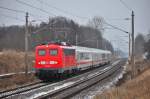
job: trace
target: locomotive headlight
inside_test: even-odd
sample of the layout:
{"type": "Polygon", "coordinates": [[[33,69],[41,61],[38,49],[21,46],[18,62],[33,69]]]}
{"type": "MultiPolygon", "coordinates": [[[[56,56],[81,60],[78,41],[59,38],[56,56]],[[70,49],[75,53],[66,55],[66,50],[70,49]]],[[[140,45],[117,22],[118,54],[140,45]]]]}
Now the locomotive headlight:
{"type": "Polygon", "coordinates": [[[41,61],[42,66],[43,65],[47,63],[45,61],[41,61]]]}
{"type": "Polygon", "coordinates": [[[55,61],[50,61],[49,64],[57,64],[59,62],[55,61]]]}

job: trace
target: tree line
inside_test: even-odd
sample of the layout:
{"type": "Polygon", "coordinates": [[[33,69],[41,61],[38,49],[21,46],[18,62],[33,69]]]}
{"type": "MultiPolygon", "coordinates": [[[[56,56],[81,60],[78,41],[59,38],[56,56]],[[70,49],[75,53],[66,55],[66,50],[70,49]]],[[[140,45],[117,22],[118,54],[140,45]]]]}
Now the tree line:
{"type": "Polygon", "coordinates": [[[144,57],[148,59],[150,59],[150,32],[146,35],[144,35],[141,33],[138,34],[135,39],[135,57],[138,57],[136,58],[140,57],[144,57]]]}
{"type": "MultiPolygon", "coordinates": [[[[38,25],[33,25],[29,24],[28,31],[29,29],[29,49],[32,50],[34,49],[36,45],[47,42],[55,41],[59,40],[60,41],[64,41],[68,42],[73,45],[75,45],[82,46],[96,48],[109,50],[113,52],[113,47],[111,43],[102,36],[102,31],[97,27],[102,27],[102,24],[99,20],[96,24],[95,22],[96,22],[94,18],[88,23],[90,24],[85,26],[75,23],[73,20],[58,16],[59,17],[52,17],[51,19],[50,17],[48,22],[42,22],[38,25]],[[77,35],[77,39],[76,37],[77,35]]],[[[25,26],[14,25],[8,26],[3,26],[0,26],[0,50],[5,49],[13,49],[20,50],[24,51],[25,39],[24,41],[25,31],[25,26]]]]}
{"type": "Polygon", "coordinates": [[[147,59],[150,59],[150,32],[149,30],[149,34],[146,35],[147,39],[146,37],[146,42],[144,43],[144,47],[146,54],[147,59]]]}

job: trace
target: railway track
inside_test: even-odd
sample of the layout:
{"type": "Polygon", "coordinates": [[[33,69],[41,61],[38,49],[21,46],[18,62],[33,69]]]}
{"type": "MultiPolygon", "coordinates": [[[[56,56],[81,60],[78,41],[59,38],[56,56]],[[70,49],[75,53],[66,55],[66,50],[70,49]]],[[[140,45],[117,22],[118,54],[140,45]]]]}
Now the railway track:
{"type": "MultiPolygon", "coordinates": [[[[0,75],[0,79],[11,78],[13,76],[15,76],[19,74],[25,74],[25,72],[19,72],[17,73],[12,73],[2,74],[0,75]]],[[[36,72],[33,71],[29,71],[28,74],[32,74],[36,72]]]]}
{"type": "MultiPolygon", "coordinates": [[[[25,85],[15,88],[3,91],[0,91],[0,99],[3,98],[11,97],[22,93],[28,92],[35,89],[40,88],[45,86],[50,85],[55,82],[57,81],[46,83],[45,83],[41,81],[39,81],[29,84],[25,85]]],[[[59,79],[58,81],[60,81],[59,79]]]]}
{"type": "Polygon", "coordinates": [[[84,90],[94,85],[100,81],[104,80],[105,79],[111,75],[113,75],[113,74],[118,72],[121,68],[123,64],[117,64],[119,65],[115,65],[115,66],[104,69],[104,71],[98,73],[93,76],[85,78],[86,79],[80,80],[80,81],[69,86],[63,88],[54,92],[49,93],[45,95],[43,95],[39,97],[36,98],[40,99],[38,98],[43,99],[47,98],[56,99],[64,99],[69,98],[75,95],[83,90],[84,90]]]}
{"type": "Polygon", "coordinates": [[[31,90],[37,88],[44,86],[48,85],[46,84],[48,83],[43,83],[42,81],[38,81],[30,84],[25,85],[15,88],[3,91],[0,92],[0,99],[3,98],[4,98],[17,94],[31,90]]]}
{"type": "Polygon", "coordinates": [[[79,92],[78,86],[79,87],[80,85],[81,90],[82,90],[87,87],[91,85],[90,83],[88,84],[86,82],[97,83],[93,81],[96,80],[94,81],[100,80],[99,81],[105,78],[111,74],[111,73],[115,72],[118,67],[120,68],[121,64],[120,63],[119,65],[120,61],[117,61],[112,64],[114,66],[107,66],[109,65],[96,69],[93,70],[72,78],[67,79],[59,82],[53,83],[44,83],[40,82],[36,84],[32,84],[28,86],[25,86],[21,88],[16,88],[18,89],[11,90],[4,92],[0,92],[0,98],[9,98],[13,99],[20,98],[38,98],[46,98],[50,97],[54,98],[58,98],[58,99],[72,96],[73,95],[77,92],[79,92]],[[67,94],[68,92],[69,90],[69,93],[73,93],[71,94],[67,94]]]}

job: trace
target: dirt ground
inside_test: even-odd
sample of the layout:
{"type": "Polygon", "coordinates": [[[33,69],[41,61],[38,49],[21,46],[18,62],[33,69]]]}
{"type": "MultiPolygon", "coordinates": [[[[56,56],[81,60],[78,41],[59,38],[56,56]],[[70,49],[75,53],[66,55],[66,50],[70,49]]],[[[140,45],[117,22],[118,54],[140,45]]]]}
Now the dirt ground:
{"type": "Polygon", "coordinates": [[[132,76],[133,71],[132,70],[131,65],[127,65],[126,74],[124,76],[119,82],[116,86],[117,87],[114,87],[109,90],[107,90],[101,94],[96,95],[94,98],[95,99],[149,99],[150,97],[150,78],[149,80],[150,76],[150,61],[146,61],[142,60],[143,61],[136,61],[135,65],[135,69],[136,68],[134,72],[135,74],[136,75],[132,76]]]}

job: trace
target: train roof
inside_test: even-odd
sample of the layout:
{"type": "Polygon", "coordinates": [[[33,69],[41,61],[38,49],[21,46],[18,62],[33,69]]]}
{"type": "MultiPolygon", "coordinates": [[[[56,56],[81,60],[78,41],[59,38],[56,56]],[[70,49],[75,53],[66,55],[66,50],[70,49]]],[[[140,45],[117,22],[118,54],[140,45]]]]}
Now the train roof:
{"type": "Polygon", "coordinates": [[[47,44],[45,45],[40,45],[36,47],[41,48],[52,46],[50,45],[55,46],[59,46],[60,48],[71,49],[76,49],[76,51],[83,52],[95,52],[102,53],[111,54],[111,51],[99,49],[95,48],[91,48],[78,46],[66,46],[54,44],[49,44],[51,45],[47,44]]]}
{"type": "Polygon", "coordinates": [[[110,54],[111,52],[107,50],[98,49],[96,48],[91,48],[78,46],[74,46],[78,52],[79,51],[89,52],[93,52],[104,53],[110,54]]]}

